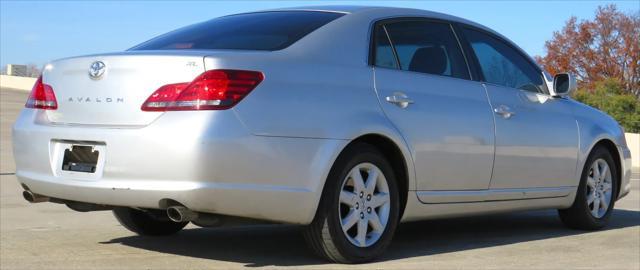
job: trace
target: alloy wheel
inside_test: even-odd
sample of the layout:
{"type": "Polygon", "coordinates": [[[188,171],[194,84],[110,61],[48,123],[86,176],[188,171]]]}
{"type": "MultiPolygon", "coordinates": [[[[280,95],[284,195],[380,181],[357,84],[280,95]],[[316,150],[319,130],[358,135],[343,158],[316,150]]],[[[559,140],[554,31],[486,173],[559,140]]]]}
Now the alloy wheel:
{"type": "Polygon", "coordinates": [[[368,247],[375,244],[381,237],[389,221],[390,203],[389,187],[386,178],[380,169],[376,166],[370,163],[360,163],[353,168],[343,181],[340,194],[339,213],[340,221],[342,230],[349,241],[354,245],[360,247],[368,247]]]}
{"type": "Polygon", "coordinates": [[[612,175],[608,163],[603,159],[597,159],[591,165],[587,179],[587,205],[592,216],[596,218],[602,218],[607,212],[612,199],[612,175]]]}

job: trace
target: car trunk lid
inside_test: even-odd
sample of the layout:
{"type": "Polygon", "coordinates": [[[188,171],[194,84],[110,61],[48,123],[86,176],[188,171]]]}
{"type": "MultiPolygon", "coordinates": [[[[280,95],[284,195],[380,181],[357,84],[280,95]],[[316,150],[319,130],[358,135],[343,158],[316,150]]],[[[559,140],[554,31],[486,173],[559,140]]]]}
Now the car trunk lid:
{"type": "Polygon", "coordinates": [[[146,112],[141,110],[141,105],[155,90],[164,85],[174,83],[189,82],[205,71],[203,59],[206,53],[190,51],[152,52],[129,52],[76,57],[55,61],[45,67],[43,74],[43,82],[53,87],[58,103],[58,110],[46,110],[49,121],[58,124],[76,124],[122,126],[142,126],[150,124],[163,112],[146,112]]]}

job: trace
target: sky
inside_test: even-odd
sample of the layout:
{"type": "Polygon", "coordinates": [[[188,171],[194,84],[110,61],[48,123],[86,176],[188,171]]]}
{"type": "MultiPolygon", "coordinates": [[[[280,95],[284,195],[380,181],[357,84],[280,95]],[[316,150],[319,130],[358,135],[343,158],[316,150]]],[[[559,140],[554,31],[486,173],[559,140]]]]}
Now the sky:
{"type": "Polygon", "coordinates": [[[109,1],[101,2],[79,1],[48,1],[44,2],[0,0],[0,65],[13,64],[34,64],[41,66],[52,60],[64,57],[107,52],[122,51],[158,35],[180,27],[228,14],[274,8],[313,5],[365,5],[406,7],[430,10],[458,16],[487,26],[510,38],[531,55],[544,55],[544,42],[552,37],[553,32],[561,29],[567,19],[574,15],[579,19],[592,19],[598,6],[612,3],[625,12],[639,12],[640,4],[639,0],[621,1],[405,1],[224,1],[216,2],[194,1],[109,1]]]}

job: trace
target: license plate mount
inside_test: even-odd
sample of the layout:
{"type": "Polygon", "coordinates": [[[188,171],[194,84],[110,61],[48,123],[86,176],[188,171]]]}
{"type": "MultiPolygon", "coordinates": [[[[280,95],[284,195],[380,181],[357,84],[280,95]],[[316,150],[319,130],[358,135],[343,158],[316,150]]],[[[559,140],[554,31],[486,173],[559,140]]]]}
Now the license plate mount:
{"type": "Polygon", "coordinates": [[[66,171],[88,173],[92,174],[96,172],[99,158],[100,156],[100,151],[93,146],[89,145],[71,145],[71,147],[65,149],[64,152],[61,170],[66,171]]]}

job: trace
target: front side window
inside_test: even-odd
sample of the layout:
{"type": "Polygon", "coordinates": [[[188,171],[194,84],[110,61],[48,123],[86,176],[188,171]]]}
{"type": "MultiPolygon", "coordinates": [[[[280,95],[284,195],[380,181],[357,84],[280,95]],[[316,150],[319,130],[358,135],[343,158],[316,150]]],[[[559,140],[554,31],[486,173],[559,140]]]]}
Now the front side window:
{"type": "Polygon", "coordinates": [[[499,85],[528,91],[545,93],[544,83],[541,72],[536,68],[520,53],[502,41],[495,38],[487,34],[474,30],[468,29],[464,29],[464,34],[475,54],[479,63],[485,81],[491,83],[499,85]]]}

